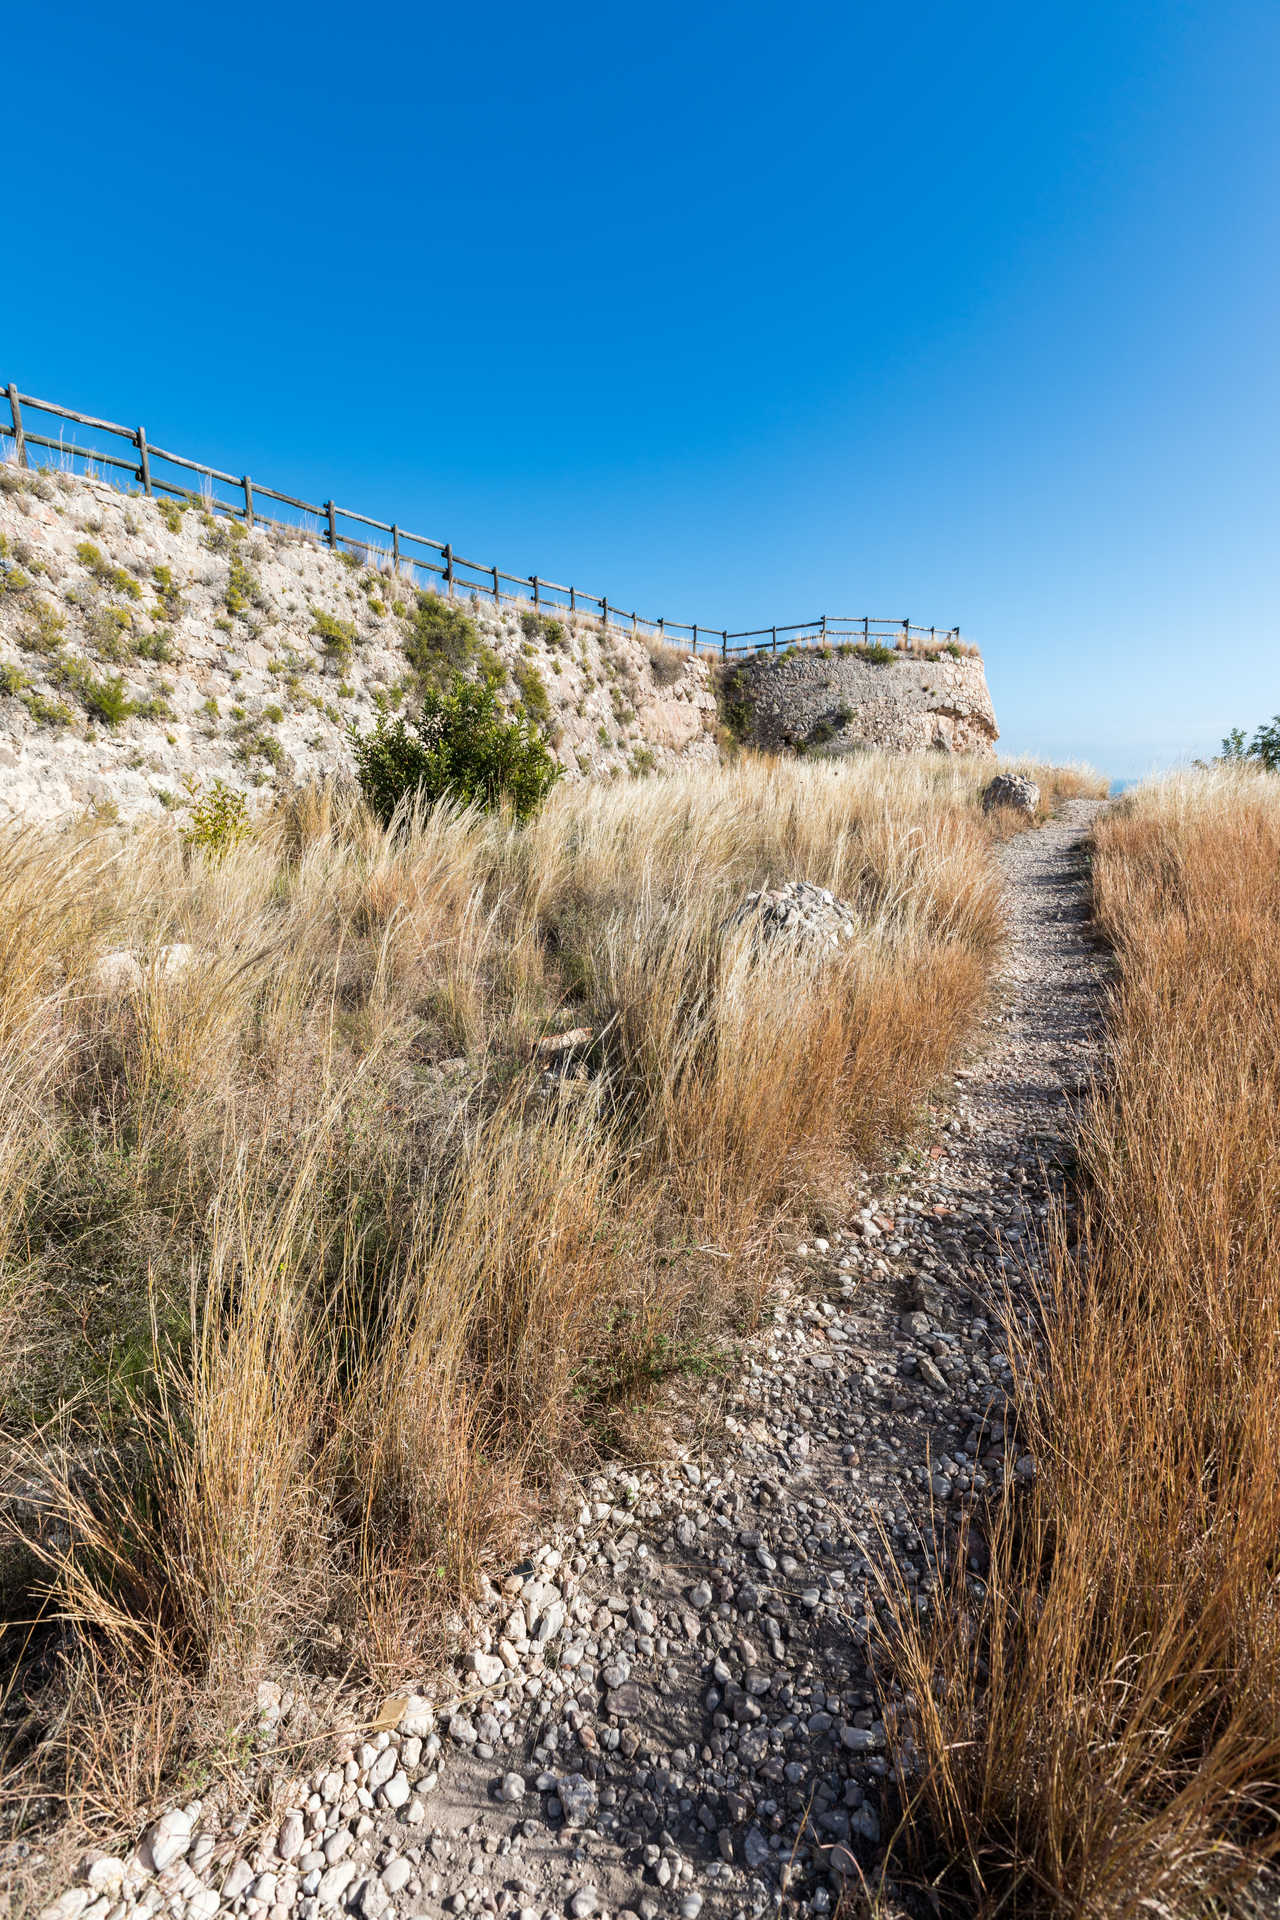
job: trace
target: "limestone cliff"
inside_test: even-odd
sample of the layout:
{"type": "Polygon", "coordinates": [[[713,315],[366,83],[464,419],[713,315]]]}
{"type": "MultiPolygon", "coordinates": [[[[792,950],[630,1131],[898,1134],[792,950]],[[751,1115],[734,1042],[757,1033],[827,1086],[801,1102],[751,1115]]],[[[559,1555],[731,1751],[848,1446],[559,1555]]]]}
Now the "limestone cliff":
{"type": "Polygon", "coordinates": [[[385,557],[335,553],[303,534],[251,527],[59,473],[27,471],[0,465],[0,812],[51,820],[98,806],[126,817],[161,813],[216,777],[249,792],[348,770],[347,726],[370,727],[378,712],[410,699],[422,672],[467,659],[503,673],[508,699],[520,699],[543,727],[568,778],[616,775],[716,757],[716,703],[709,662],[590,619],[480,602],[423,601],[385,557]]]}
{"type": "Polygon", "coordinates": [[[873,747],[895,751],[939,750],[992,756],[998,730],[981,659],[974,651],[951,648],[905,652],[847,644],[754,656],[729,668],[723,677],[722,698],[737,737],[769,751],[802,750],[835,754],[873,747]]]}

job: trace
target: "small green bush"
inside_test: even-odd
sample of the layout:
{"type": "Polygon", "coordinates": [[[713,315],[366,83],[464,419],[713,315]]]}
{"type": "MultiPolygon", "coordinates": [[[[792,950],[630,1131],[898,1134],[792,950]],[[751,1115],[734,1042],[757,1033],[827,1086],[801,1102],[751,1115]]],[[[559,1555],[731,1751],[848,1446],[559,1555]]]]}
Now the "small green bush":
{"type": "Polygon", "coordinates": [[[1269,724],[1259,724],[1252,741],[1247,743],[1244,731],[1237,727],[1223,740],[1220,758],[1223,762],[1250,764],[1268,772],[1280,772],[1280,714],[1276,714],[1269,724]]]}
{"type": "Polygon", "coordinates": [[[188,502],[175,499],[162,499],[157,502],[158,510],[163,521],[169,531],[175,535],[181,531],[183,514],[187,509],[188,502]]]}
{"type": "Polygon", "coordinates": [[[228,582],[224,598],[228,612],[234,615],[242,615],[251,604],[260,604],[262,597],[260,584],[241,558],[239,552],[233,549],[229,563],[228,582]]]}
{"type": "Polygon", "coordinates": [[[521,630],[528,640],[540,638],[546,646],[554,650],[567,650],[569,642],[565,627],[561,621],[551,616],[528,608],[520,613],[521,630]]]}
{"type": "Polygon", "coordinates": [[[474,621],[458,607],[423,589],[418,595],[404,649],[406,661],[413,670],[419,689],[449,690],[456,674],[477,671],[485,680],[500,680],[503,676],[502,664],[495,652],[481,640],[474,621]]]}
{"type": "Polygon", "coordinates": [[[885,665],[894,661],[898,656],[896,649],[874,642],[865,644],[857,643],[852,650],[856,657],[872,665],[885,665]]]}
{"type": "Polygon", "coordinates": [[[190,787],[189,821],[182,829],[182,835],[187,844],[215,862],[221,861],[234,845],[249,832],[247,801],[244,794],[216,778],[203,792],[190,787]]]}
{"type": "Polygon", "coordinates": [[[29,685],[29,676],[14,664],[6,661],[0,663],[0,693],[15,697],[22,693],[29,685]]]}
{"type": "Polygon", "coordinates": [[[344,665],[352,658],[356,640],[356,628],[353,622],[341,619],[317,608],[312,608],[313,631],[322,641],[326,655],[344,665]]]}
{"type": "Polygon", "coordinates": [[[141,588],[137,580],[123,569],[110,563],[92,542],[82,540],[76,548],[76,556],[82,565],[95,576],[102,585],[135,600],[141,599],[141,588]]]}
{"type": "Polygon", "coordinates": [[[171,623],[177,620],[182,610],[182,602],[170,567],[166,565],[156,565],[153,569],[153,580],[159,601],[163,610],[164,618],[171,623]]]}
{"type": "Polygon", "coordinates": [[[380,718],[372,733],[362,736],[353,726],[348,733],[361,790],[370,809],[386,825],[402,802],[415,796],[428,803],[446,797],[492,809],[506,800],[521,821],[529,817],[552,787],[560,771],[526,713],[508,717],[499,706],[493,683],[476,683],[457,675],[448,689],[426,688],[418,713],[409,720],[380,718]]]}
{"type": "Polygon", "coordinates": [[[518,689],[522,703],[530,719],[538,726],[545,729],[550,725],[552,717],[551,706],[546,686],[535,664],[521,660],[512,668],[512,677],[518,689]]]}
{"type": "Polygon", "coordinates": [[[113,728],[136,711],[123,678],[117,675],[97,680],[84,662],[73,658],[63,658],[54,669],[54,678],[76,694],[90,716],[113,728]]]}

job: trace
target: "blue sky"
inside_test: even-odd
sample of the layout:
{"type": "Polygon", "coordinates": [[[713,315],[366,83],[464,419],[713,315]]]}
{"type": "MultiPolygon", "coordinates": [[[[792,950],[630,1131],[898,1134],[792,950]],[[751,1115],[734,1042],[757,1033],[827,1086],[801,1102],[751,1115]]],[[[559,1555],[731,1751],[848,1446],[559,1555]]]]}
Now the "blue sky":
{"type": "Polygon", "coordinates": [[[569,579],[647,613],[737,627],[846,611],[956,624],[983,647],[1007,749],[1087,757],[1119,776],[1215,747],[1221,733],[1280,710],[1280,10],[1273,0],[974,0],[974,4],[579,7],[268,6],[251,15],[136,4],[123,13],[66,1],[18,10],[6,25],[8,181],[0,381],[146,427],[153,441],[408,525],[511,569],[569,579]]]}

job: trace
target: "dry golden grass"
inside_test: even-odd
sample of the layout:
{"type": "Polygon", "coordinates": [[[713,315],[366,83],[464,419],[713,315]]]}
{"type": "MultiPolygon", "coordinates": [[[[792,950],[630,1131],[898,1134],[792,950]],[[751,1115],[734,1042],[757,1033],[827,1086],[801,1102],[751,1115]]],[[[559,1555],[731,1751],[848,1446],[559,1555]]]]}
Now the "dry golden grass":
{"type": "Polygon", "coordinates": [[[989,768],[932,758],[823,765],[738,764],[649,783],[559,790],[529,826],[439,807],[385,833],[352,804],[315,792],[284,802],[218,863],[190,850],[170,827],[0,834],[0,1347],[4,1365],[6,1655],[34,1707],[6,1755],[14,1809],[42,1793],[100,1831],[251,1719],[252,1684],[264,1673],[384,1683],[415,1669],[439,1646],[444,1622],[563,1474],[609,1445],[654,1384],[751,1323],[777,1212],[904,1128],[976,1009],[999,932],[999,894],[975,797],[989,768]],[[719,936],[724,915],[751,886],[796,877],[828,885],[858,906],[862,937],[826,966],[719,936]],[[547,1090],[528,1055],[538,1034],[586,1023],[597,1029],[591,1076],[547,1090]],[[142,955],[145,977],[136,993],[104,988],[99,962],[120,947],[142,955]],[[173,941],[193,949],[185,969],[162,964],[173,941]]]}
{"type": "Polygon", "coordinates": [[[1142,787],[1098,823],[1094,869],[1095,912],[1119,962],[1109,1004],[1113,1071],[1085,1114],[1080,1144],[1083,1212],[1074,1249],[1060,1225],[1036,1340],[1021,1354],[1023,1444],[1039,1463],[1034,1489],[1005,1500],[987,1520],[992,1564],[986,1590],[965,1579],[963,1551],[930,1626],[904,1631],[898,1650],[920,1762],[907,1840],[966,1912],[1107,1915],[1192,1912],[1255,1872],[1280,1844],[1280,1452],[1275,1419],[1280,1400],[1280,779],[1209,772],[1142,787]]]}

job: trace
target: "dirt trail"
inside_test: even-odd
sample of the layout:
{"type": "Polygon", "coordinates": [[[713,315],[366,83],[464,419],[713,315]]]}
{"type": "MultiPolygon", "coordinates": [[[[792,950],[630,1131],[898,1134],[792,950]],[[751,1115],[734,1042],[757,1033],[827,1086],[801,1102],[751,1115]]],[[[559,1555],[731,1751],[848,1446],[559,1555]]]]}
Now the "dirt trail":
{"type": "MultiPolygon", "coordinates": [[[[645,1474],[611,1473],[587,1487],[577,1529],[509,1578],[455,1694],[412,1703],[398,1730],[355,1743],[319,1771],[252,1852],[197,1806],[172,1818],[168,1863],[157,1877],[136,1859],[57,1903],[58,1920],[112,1920],[159,1910],[204,1920],[224,1911],[302,1920],[454,1913],[540,1915],[757,1916],[786,1896],[806,1912],[829,1913],[844,1875],[875,1865],[886,1762],[874,1688],[863,1657],[869,1628],[863,1580],[882,1524],[909,1579],[929,1579],[920,1540],[931,1510],[980,1492],[1005,1451],[999,1417],[1007,1376],[994,1304],[1036,1254],[1037,1227],[1079,1093],[1098,1058],[1101,960],[1088,935],[1082,839],[1100,803],[1074,800],[1047,826],[1004,847],[1010,938],[996,1006],[926,1145],[887,1180],[850,1194],[847,1218],[794,1251],[779,1274],[773,1318],[747,1353],[706,1452],[645,1474]]],[[[289,1704],[265,1690],[264,1726],[288,1736],[289,1704]]]]}

